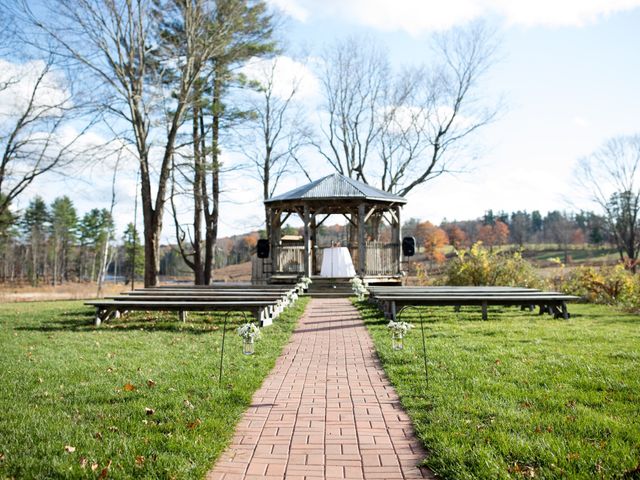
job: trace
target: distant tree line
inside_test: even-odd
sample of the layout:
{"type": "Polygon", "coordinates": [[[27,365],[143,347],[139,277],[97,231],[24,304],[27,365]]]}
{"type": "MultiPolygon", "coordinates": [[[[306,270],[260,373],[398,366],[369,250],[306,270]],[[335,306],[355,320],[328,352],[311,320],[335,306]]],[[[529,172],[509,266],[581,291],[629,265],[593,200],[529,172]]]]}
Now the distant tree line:
{"type": "MultiPolygon", "coordinates": [[[[140,234],[131,222],[119,236],[108,209],[92,209],[80,216],[70,197],[64,196],[54,199],[49,206],[42,198],[37,195],[19,215],[12,214],[8,221],[0,223],[0,282],[39,285],[57,285],[69,282],[97,282],[101,273],[121,282],[127,283],[131,282],[135,261],[135,279],[141,279],[144,269],[144,255],[140,234]],[[107,261],[102,265],[105,249],[107,253],[107,261]]],[[[215,246],[212,263],[216,269],[249,261],[259,237],[258,231],[247,234],[220,238],[215,246]]],[[[161,246],[160,275],[183,276],[190,275],[191,271],[174,245],[161,246]]]]}
{"type": "Polygon", "coordinates": [[[27,283],[33,285],[50,284],[54,285],[74,281],[96,282],[101,274],[116,275],[128,280],[132,278],[134,261],[136,275],[142,275],[144,259],[140,237],[133,224],[129,224],[120,237],[116,234],[111,216],[107,209],[93,209],[80,216],[71,199],[66,196],[55,198],[49,206],[37,195],[19,215],[12,215],[11,222],[0,222],[0,282],[27,283]],[[106,251],[107,255],[106,266],[102,261],[106,251]]]}
{"type": "Polygon", "coordinates": [[[478,241],[489,247],[511,244],[522,247],[527,244],[553,244],[565,252],[565,258],[570,245],[575,244],[587,244],[598,246],[606,244],[615,245],[614,234],[609,230],[606,218],[593,212],[585,211],[574,213],[555,210],[542,215],[538,210],[509,212],[488,210],[481,219],[458,221],[443,221],[440,226],[436,226],[427,221],[421,221],[415,218],[408,220],[403,227],[403,234],[415,237],[418,245],[424,248],[427,257],[437,261],[444,260],[439,248],[449,244],[457,248],[467,247],[478,241]]]}

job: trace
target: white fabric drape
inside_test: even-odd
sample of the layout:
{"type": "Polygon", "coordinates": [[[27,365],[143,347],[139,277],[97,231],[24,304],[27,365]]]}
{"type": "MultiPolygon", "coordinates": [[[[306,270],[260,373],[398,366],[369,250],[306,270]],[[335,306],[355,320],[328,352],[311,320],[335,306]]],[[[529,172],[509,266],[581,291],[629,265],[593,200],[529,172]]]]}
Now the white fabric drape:
{"type": "Polygon", "coordinates": [[[321,277],[354,277],[356,274],[349,251],[346,247],[335,247],[333,248],[327,248],[323,249],[323,255],[321,271],[321,277]]]}

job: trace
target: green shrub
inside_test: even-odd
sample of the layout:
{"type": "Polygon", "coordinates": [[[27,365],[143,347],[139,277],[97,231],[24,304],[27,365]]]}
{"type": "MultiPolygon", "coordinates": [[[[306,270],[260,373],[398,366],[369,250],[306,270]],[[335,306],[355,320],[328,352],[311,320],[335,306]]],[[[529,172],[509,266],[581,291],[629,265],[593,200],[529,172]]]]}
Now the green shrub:
{"type": "Polygon", "coordinates": [[[542,281],[531,264],[523,259],[520,252],[504,252],[500,253],[484,248],[481,242],[477,242],[467,251],[456,251],[456,258],[449,262],[446,273],[445,282],[449,285],[472,286],[514,286],[536,288],[542,286],[542,281]]]}
{"type": "Polygon", "coordinates": [[[604,267],[597,269],[593,267],[579,267],[571,271],[563,280],[562,291],[566,293],[581,296],[590,302],[601,304],[616,305],[635,310],[640,309],[640,278],[624,268],[621,264],[611,267],[604,267]]]}

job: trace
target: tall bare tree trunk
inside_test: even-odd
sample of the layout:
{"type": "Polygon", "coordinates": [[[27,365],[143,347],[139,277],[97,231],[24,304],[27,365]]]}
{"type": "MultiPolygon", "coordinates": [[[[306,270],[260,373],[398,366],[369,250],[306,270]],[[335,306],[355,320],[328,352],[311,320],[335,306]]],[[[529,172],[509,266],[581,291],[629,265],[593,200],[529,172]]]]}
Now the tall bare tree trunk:
{"type": "Polygon", "coordinates": [[[222,68],[216,66],[213,81],[212,104],[212,132],[211,136],[212,140],[211,151],[212,158],[211,167],[211,195],[210,202],[205,211],[206,226],[205,243],[205,255],[204,272],[205,284],[210,284],[213,277],[213,271],[214,249],[217,238],[219,211],[220,179],[219,144],[220,124],[220,120],[223,113],[221,101],[222,85],[222,68]]]}

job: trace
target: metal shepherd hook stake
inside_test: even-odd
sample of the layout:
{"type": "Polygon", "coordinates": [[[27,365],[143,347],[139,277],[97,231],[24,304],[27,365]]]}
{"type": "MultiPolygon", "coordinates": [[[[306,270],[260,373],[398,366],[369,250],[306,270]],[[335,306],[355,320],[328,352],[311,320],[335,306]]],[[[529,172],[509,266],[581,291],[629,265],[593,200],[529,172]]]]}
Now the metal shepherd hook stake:
{"type": "MultiPolygon", "coordinates": [[[[236,312],[230,310],[225,314],[223,328],[223,333],[221,347],[221,351],[219,371],[219,384],[221,384],[223,369],[223,363],[224,351],[226,331],[226,327],[229,315],[236,312]]],[[[244,317],[245,323],[248,323],[247,318],[246,312],[240,312],[244,317]]]]}
{"type": "Polygon", "coordinates": [[[425,382],[428,389],[428,369],[427,360],[426,343],[424,330],[423,319],[423,311],[415,306],[404,306],[400,310],[396,315],[396,320],[399,321],[401,314],[408,310],[413,309],[417,310],[419,315],[421,330],[422,340],[423,354],[424,366],[425,382]]]}

